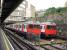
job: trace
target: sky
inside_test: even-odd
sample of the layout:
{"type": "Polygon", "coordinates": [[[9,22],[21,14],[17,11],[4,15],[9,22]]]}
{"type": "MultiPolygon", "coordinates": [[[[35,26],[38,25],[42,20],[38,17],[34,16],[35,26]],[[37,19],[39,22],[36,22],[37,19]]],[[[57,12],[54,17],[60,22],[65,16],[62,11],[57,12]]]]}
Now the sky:
{"type": "Polygon", "coordinates": [[[36,10],[47,9],[51,7],[57,7],[55,8],[60,7],[64,7],[64,5],[67,0],[30,0],[31,4],[35,6],[36,10]]]}

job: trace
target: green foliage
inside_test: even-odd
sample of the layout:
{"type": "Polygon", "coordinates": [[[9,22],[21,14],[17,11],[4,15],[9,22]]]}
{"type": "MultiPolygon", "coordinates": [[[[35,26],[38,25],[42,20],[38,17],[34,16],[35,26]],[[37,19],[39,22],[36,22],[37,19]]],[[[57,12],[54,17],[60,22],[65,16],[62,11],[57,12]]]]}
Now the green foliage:
{"type": "Polygon", "coordinates": [[[44,12],[44,16],[47,16],[51,14],[51,15],[58,14],[64,14],[62,13],[67,12],[67,7],[61,7],[57,8],[53,7],[48,9],[47,9],[45,13],[44,12]]]}
{"type": "MultiPolygon", "coordinates": [[[[54,20],[54,22],[56,22],[57,24],[63,24],[65,20],[65,17],[67,17],[67,14],[66,13],[67,13],[67,7],[59,7],[59,8],[55,8],[55,7],[53,7],[46,10],[44,13],[44,16],[41,17],[39,21],[46,21],[50,19],[50,16],[52,19],[51,20],[54,20]],[[55,17],[55,18],[52,18],[52,17],[55,17]],[[62,18],[61,20],[60,18],[62,18]],[[41,18],[43,18],[41,19],[41,18]],[[59,20],[60,19],[60,20],[59,20]]],[[[38,19],[39,19],[39,18],[38,19]]]]}
{"type": "Polygon", "coordinates": [[[50,14],[55,14],[56,12],[56,8],[54,7],[47,9],[45,14],[43,15],[48,16],[50,14]]]}
{"type": "Polygon", "coordinates": [[[54,20],[55,23],[60,24],[64,24],[64,21],[63,20],[59,21],[60,20],[54,20]]]}

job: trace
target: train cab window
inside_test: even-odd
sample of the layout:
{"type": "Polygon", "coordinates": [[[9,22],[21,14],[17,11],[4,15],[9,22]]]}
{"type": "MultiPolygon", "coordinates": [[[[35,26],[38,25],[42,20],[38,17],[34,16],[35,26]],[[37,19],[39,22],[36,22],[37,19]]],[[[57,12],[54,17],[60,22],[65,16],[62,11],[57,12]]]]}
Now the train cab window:
{"type": "Polygon", "coordinates": [[[42,29],[42,26],[40,26],[40,29],[42,29]]]}
{"type": "Polygon", "coordinates": [[[45,29],[45,27],[46,26],[42,25],[41,24],[40,29],[45,29]]]}
{"type": "Polygon", "coordinates": [[[56,29],[56,26],[53,26],[49,25],[48,24],[47,29],[56,29]]]}
{"type": "Polygon", "coordinates": [[[33,25],[31,24],[29,24],[29,28],[33,28],[33,25]]]}

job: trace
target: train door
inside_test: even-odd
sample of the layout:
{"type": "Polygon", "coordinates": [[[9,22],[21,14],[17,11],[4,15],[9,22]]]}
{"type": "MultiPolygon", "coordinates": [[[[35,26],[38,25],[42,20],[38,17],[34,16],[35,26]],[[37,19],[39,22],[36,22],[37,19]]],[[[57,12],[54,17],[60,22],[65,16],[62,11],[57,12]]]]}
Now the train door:
{"type": "Polygon", "coordinates": [[[41,31],[40,38],[43,39],[45,38],[45,34],[46,26],[47,25],[43,24],[39,26],[41,26],[41,31]]]}
{"type": "Polygon", "coordinates": [[[18,25],[20,32],[22,29],[22,27],[20,23],[19,26],[18,25]]]}
{"type": "Polygon", "coordinates": [[[41,27],[41,32],[44,33],[45,33],[46,25],[40,25],[41,27]]]}
{"type": "Polygon", "coordinates": [[[24,32],[24,24],[22,24],[22,32],[24,32]]]}
{"type": "Polygon", "coordinates": [[[16,23],[15,27],[17,31],[18,29],[18,25],[16,23]]]}
{"type": "Polygon", "coordinates": [[[27,24],[24,24],[23,27],[23,31],[26,32],[27,32],[27,24]]]}

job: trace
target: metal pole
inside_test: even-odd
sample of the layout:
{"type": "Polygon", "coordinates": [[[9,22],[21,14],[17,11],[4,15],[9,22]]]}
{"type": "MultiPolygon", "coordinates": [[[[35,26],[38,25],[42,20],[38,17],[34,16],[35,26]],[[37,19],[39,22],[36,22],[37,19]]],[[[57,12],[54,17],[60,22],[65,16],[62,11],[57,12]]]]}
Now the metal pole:
{"type": "Polygon", "coordinates": [[[26,2],[27,4],[26,0],[25,1],[25,14],[24,19],[26,19],[26,5],[27,7],[26,2]]]}

